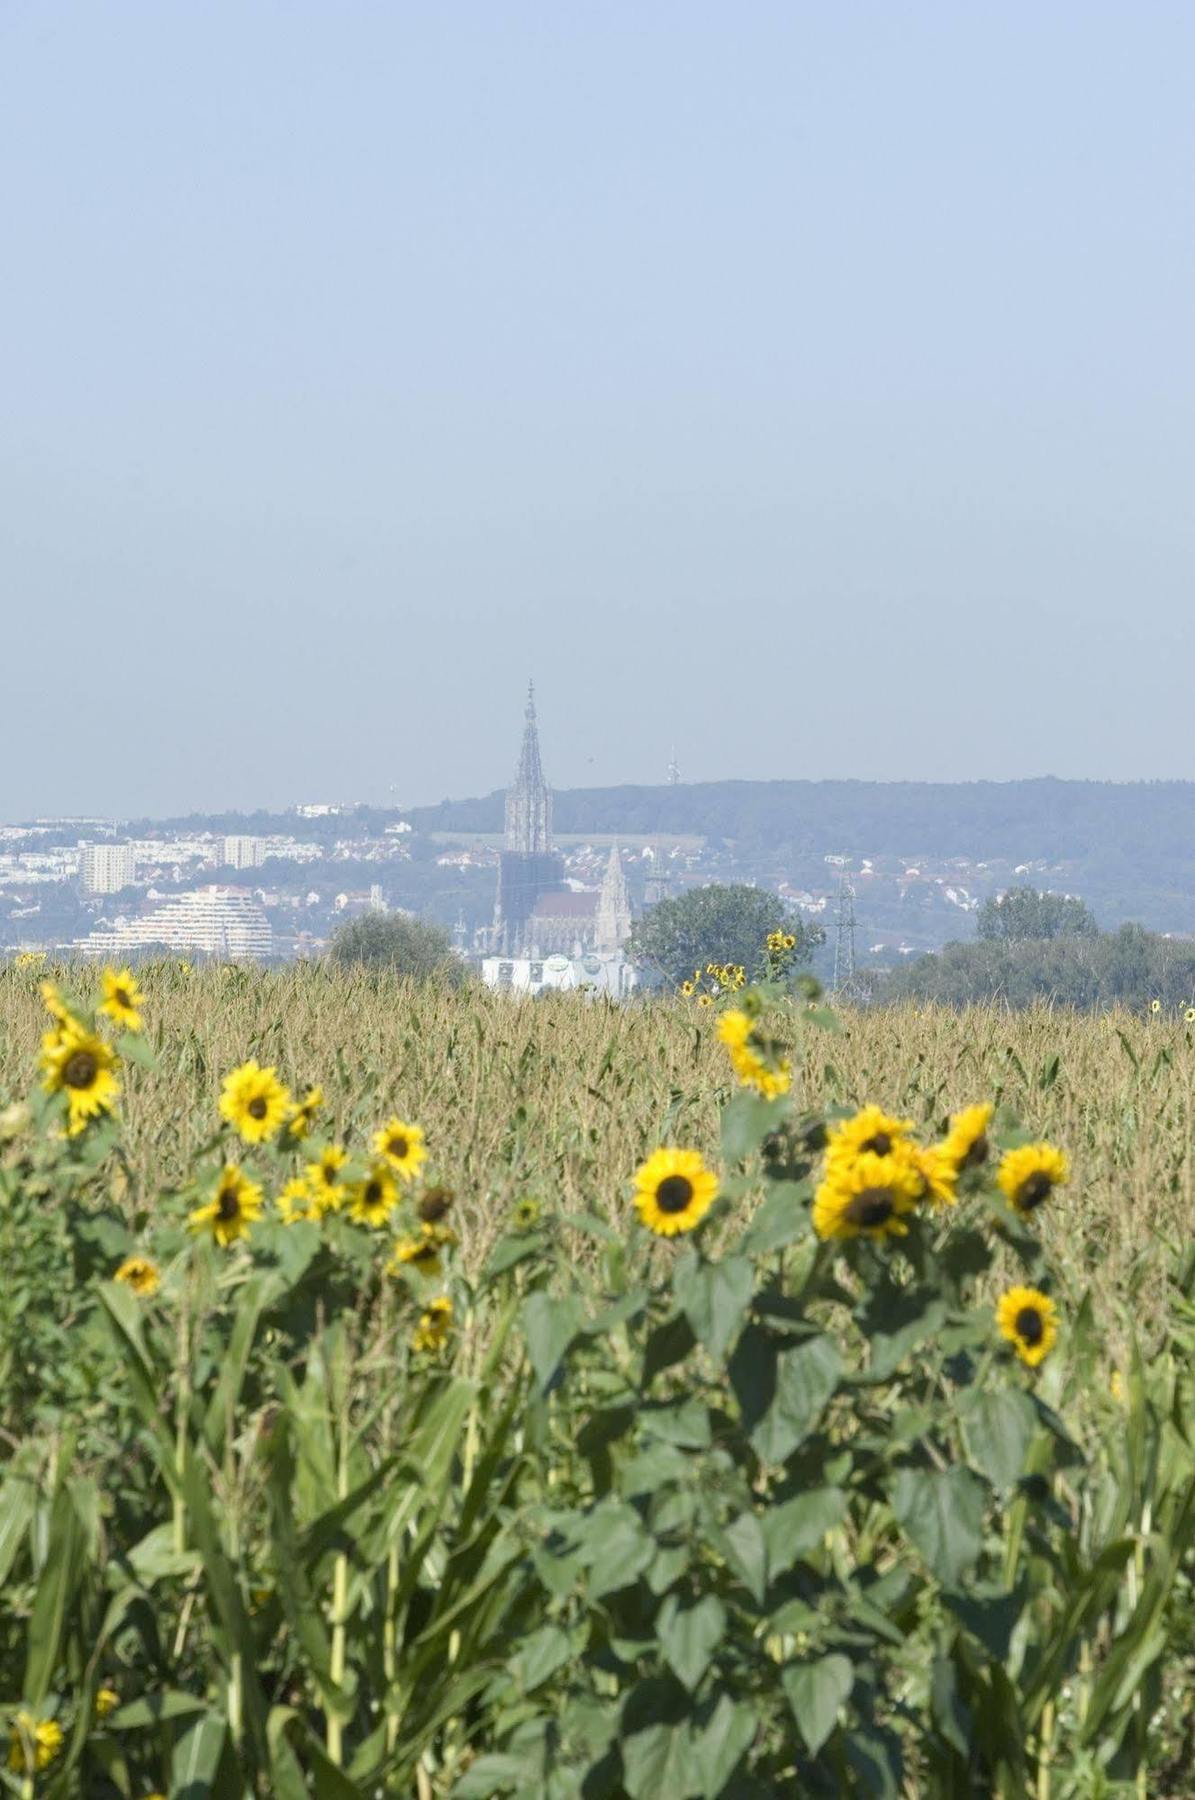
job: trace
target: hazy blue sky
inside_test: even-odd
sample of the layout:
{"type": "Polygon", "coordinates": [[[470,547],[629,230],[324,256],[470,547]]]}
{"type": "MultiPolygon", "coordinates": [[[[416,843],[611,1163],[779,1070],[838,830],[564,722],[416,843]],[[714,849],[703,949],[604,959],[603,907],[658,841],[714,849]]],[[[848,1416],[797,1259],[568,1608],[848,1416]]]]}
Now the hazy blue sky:
{"type": "Polygon", "coordinates": [[[685,777],[1194,777],[1195,8],[1186,0],[1006,4],[607,0],[602,4],[203,0],[0,0],[0,660],[0,819],[51,810],[157,811],[338,796],[416,801],[492,789],[511,773],[527,674],[538,681],[546,771],[557,786],[662,779],[674,741],[685,777]]]}

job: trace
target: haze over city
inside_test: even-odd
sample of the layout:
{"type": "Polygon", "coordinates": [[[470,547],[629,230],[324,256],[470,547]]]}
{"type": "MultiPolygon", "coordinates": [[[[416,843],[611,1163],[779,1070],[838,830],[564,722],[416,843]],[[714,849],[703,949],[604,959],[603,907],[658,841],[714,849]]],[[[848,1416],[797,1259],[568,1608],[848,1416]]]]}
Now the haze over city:
{"type": "Polygon", "coordinates": [[[534,672],[557,787],[662,780],[675,743],[684,777],[1194,777],[1188,620],[1193,573],[1191,111],[1195,16],[1183,5],[1012,7],[615,4],[601,9],[223,4],[183,9],[120,2],[0,10],[0,166],[9,272],[0,299],[7,360],[0,437],[0,589],[10,670],[0,715],[0,817],[282,805],[314,794],[413,804],[491,790],[508,779],[511,701],[534,672]]]}

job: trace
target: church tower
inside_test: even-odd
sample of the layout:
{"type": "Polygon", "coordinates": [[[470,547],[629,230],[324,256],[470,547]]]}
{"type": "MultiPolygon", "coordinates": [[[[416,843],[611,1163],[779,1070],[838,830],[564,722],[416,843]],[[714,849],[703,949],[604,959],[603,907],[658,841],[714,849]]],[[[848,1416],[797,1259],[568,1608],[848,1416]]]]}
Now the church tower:
{"type": "Polygon", "coordinates": [[[507,791],[505,810],[505,850],[524,855],[547,854],[551,849],[551,795],[544,778],[539,746],[533,682],[529,682],[523,737],[514,785],[507,791]]]}
{"type": "Polygon", "coordinates": [[[529,937],[531,912],[540,896],[563,887],[563,862],[551,849],[551,795],[543,773],[539,746],[533,684],[529,683],[522,743],[513,786],[507,791],[505,809],[505,841],[501,856],[491,945],[496,954],[513,957],[532,954],[536,950],[529,937]]]}
{"type": "Polygon", "coordinates": [[[615,955],[622,949],[630,935],[632,921],[629,897],[619,849],[616,843],[611,849],[599,896],[596,914],[594,946],[598,954],[615,955]]]}

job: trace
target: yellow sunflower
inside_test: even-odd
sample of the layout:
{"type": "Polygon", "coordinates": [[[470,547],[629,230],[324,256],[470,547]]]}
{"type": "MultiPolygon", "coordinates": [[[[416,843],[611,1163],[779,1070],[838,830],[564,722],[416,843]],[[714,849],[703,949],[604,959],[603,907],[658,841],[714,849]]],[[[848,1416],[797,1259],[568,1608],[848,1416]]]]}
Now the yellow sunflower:
{"type": "Polygon", "coordinates": [[[830,1125],[828,1132],[827,1163],[852,1160],[865,1153],[882,1157],[890,1155],[908,1136],[912,1129],[912,1121],[890,1117],[878,1105],[868,1104],[852,1117],[830,1125]]]}
{"type": "Polygon", "coordinates": [[[150,1298],[157,1292],[160,1285],[159,1267],[151,1260],[139,1255],[132,1255],[125,1259],[115,1272],[114,1279],[126,1285],[140,1298],[150,1298]]]}
{"type": "Polygon", "coordinates": [[[656,1235],[670,1236],[693,1230],[709,1210],[718,1192],[718,1176],[705,1165],[699,1151],[660,1147],[636,1171],[634,1203],[641,1222],[656,1235]]]}
{"type": "Polygon", "coordinates": [[[945,1143],[928,1148],[914,1148],[912,1152],[913,1160],[924,1184],[920,1198],[929,1200],[935,1206],[953,1206],[957,1200],[956,1185],[958,1168],[945,1143]]]}
{"type": "Polygon", "coordinates": [[[1050,1196],[1055,1188],[1066,1183],[1069,1177],[1069,1162],[1063,1152],[1046,1142],[1037,1142],[1008,1151],[1002,1159],[997,1176],[998,1185],[1014,1209],[1022,1215],[1029,1215],[1050,1196]]]}
{"type": "Polygon", "coordinates": [[[118,972],[106,967],[102,975],[103,998],[98,1010],[112,1019],[115,1024],[130,1032],[141,1032],[143,1020],[140,1008],[144,1005],[144,997],[130,969],[126,967],[118,972]]]}
{"type": "Polygon", "coordinates": [[[39,1719],[23,1708],[16,1714],[11,1727],[8,1758],[8,1767],[15,1773],[27,1776],[47,1768],[60,1754],[64,1739],[62,1727],[53,1719],[39,1719]]]}
{"type": "Polygon", "coordinates": [[[274,1067],[261,1068],[254,1059],[232,1071],[224,1078],[219,1103],[220,1115],[234,1127],[245,1142],[251,1144],[264,1142],[275,1134],[286,1120],[291,1106],[291,1097],[286,1087],[278,1080],[274,1067]]]}
{"type": "Polygon", "coordinates": [[[451,1326],[453,1310],[451,1300],[444,1296],[432,1301],[421,1316],[412,1340],[412,1348],[418,1352],[428,1352],[436,1350],[442,1346],[446,1339],[451,1326]]]}
{"type": "Polygon", "coordinates": [[[220,1247],[227,1248],[240,1238],[247,1237],[251,1226],[260,1216],[263,1206],[262,1189],[250,1181],[236,1165],[228,1164],[223,1169],[211,1201],[190,1213],[189,1224],[193,1231],[208,1229],[220,1247]]]}
{"type": "Polygon", "coordinates": [[[818,1236],[824,1239],[849,1239],[865,1235],[877,1241],[887,1236],[899,1236],[907,1234],[906,1215],[912,1212],[921,1195],[925,1178],[910,1147],[904,1146],[882,1155],[865,1150],[850,1160],[843,1159],[827,1164],[825,1177],[815,1192],[811,1221],[818,1236]]]}
{"type": "Polygon", "coordinates": [[[1187,1009],[1184,1016],[1185,1020],[1188,1024],[1195,1023],[1195,1006],[1187,1009]]]}
{"type": "Polygon", "coordinates": [[[1150,1010],[1152,1014],[1156,1015],[1161,1012],[1162,1003],[1159,998],[1155,998],[1151,1001],[1150,1010]]]}
{"type": "Polygon", "coordinates": [[[318,1158],[305,1166],[305,1175],[312,1196],[316,1217],[322,1217],[326,1212],[340,1209],[345,1196],[345,1189],[341,1179],[341,1171],[348,1159],[346,1151],[340,1146],[332,1144],[324,1147],[318,1158]]]}
{"type": "Polygon", "coordinates": [[[82,1023],[72,1014],[55,982],[47,979],[41,983],[39,990],[43,1003],[59,1028],[71,1026],[78,1030],[86,1029],[82,1023]]]}
{"type": "Polygon", "coordinates": [[[542,1213],[541,1201],[532,1196],[524,1196],[516,1203],[512,1213],[512,1223],[517,1231],[530,1231],[539,1224],[542,1213]]]}
{"type": "Polygon", "coordinates": [[[426,1231],[418,1237],[403,1236],[395,1241],[388,1270],[390,1274],[397,1274],[404,1268],[411,1267],[424,1277],[439,1277],[442,1271],[440,1248],[433,1234],[426,1231]]]}
{"type": "Polygon", "coordinates": [[[960,1174],[967,1170],[980,1167],[988,1160],[991,1148],[987,1133],[995,1110],[991,1103],[981,1103],[967,1108],[952,1116],[949,1129],[942,1147],[960,1174]]]}
{"type": "Polygon", "coordinates": [[[102,1686],[95,1695],[94,1708],[97,1719],[103,1720],[118,1708],[120,1704],[120,1694],[110,1686],[102,1686]]]}
{"type": "Polygon", "coordinates": [[[112,1071],[116,1060],[114,1050],[102,1039],[73,1021],[67,1026],[44,1036],[41,1063],[44,1089],[51,1093],[63,1092],[67,1097],[69,1117],[68,1132],[74,1136],[82,1131],[90,1119],[111,1108],[120,1087],[112,1071]]]}
{"type": "Polygon", "coordinates": [[[734,1074],[743,1085],[752,1087],[766,1099],[777,1098],[790,1090],[792,1078],[791,1064],[761,1039],[750,1016],[739,1009],[729,1009],[720,1016],[716,1033],[726,1047],[734,1074]]]}
{"type": "Polygon", "coordinates": [[[300,1175],[290,1179],[278,1194],[277,1201],[278,1209],[284,1223],[288,1225],[307,1220],[318,1220],[320,1213],[307,1179],[300,1175]]]}
{"type": "Polygon", "coordinates": [[[287,1136],[297,1140],[305,1139],[311,1128],[315,1114],[324,1103],[324,1094],[321,1086],[313,1085],[293,1106],[286,1127],[287,1136]]]}
{"type": "Polygon", "coordinates": [[[364,1179],[353,1184],[349,1190],[349,1214],[356,1221],[378,1229],[386,1224],[390,1213],[398,1198],[397,1184],[388,1164],[382,1159],[375,1162],[364,1179]]]}
{"type": "Polygon", "coordinates": [[[707,993],[703,993],[697,997],[697,1005],[704,1008],[712,1007],[713,1003],[713,996],[707,993]]]}
{"type": "Polygon", "coordinates": [[[1056,1308],[1048,1296],[1034,1288],[1017,1286],[1004,1293],[997,1304],[996,1323],[1000,1334],[1013,1344],[1019,1357],[1030,1367],[1036,1367],[1052,1349],[1057,1339],[1056,1308]]]}
{"type": "Polygon", "coordinates": [[[422,1128],[404,1123],[396,1115],[391,1117],[372,1139],[372,1148],[379,1156],[383,1157],[401,1178],[408,1180],[417,1173],[427,1154],[422,1128]]]}

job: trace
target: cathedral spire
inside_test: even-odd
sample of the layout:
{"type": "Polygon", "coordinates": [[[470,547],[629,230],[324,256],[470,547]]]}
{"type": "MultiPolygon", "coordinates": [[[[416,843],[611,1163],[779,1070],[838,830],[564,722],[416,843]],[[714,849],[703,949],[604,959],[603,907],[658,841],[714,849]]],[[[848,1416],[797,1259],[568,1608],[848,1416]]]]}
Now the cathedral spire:
{"type": "Polygon", "coordinates": [[[526,855],[548,853],[551,847],[551,796],[543,773],[539,746],[533,682],[529,681],[522,743],[514,784],[507,792],[505,819],[505,849],[526,855]]]}

